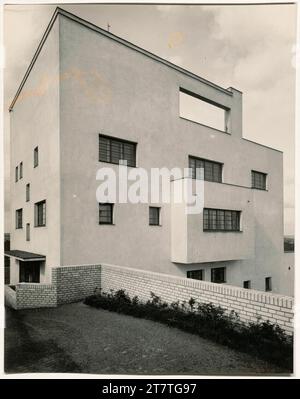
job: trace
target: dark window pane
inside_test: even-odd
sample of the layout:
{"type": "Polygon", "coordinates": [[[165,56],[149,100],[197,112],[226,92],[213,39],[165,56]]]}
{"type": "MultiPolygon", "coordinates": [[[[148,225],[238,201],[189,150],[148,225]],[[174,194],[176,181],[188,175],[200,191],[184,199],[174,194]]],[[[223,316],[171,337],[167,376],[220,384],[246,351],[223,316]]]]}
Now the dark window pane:
{"type": "Polygon", "coordinates": [[[20,179],[23,178],[23,162],[21,162],[20,165],[20,179]]]}
{"type": "Polygon", "coordinates": [[[158,207],[149,207],[149,225],[159,225],[160,223],[160,208],[158,207]]]}
{"type": "Polygon", "coordinates": [[[26,241],[30,241],[30,225],[28,222],[26,225],[26,241]]]}
{"type": "Polygon", "coordinates": [[[15,180],[17,183],[18,179],[18,165],[15,169],[15,180]]]}
{"type": "Polygon", "coordinates": [[[23,220],[22,216],[23,214],[22,209],[18,209],[17,211],[16,209],[16,229],[18,229],[22,228],[22,218],[23,220]]]}
{"type": "Polygon", "coordinates": [[[116,139],[107,137],[100,136],[99,137],[99,161],[108,162],[117,164],[122,163],[127,160],[127,165],[134,167],[136,166],[136,143],[130,143],[126,141],[120,139],[116,139]]]}
{"type": "Polygon", "coordinates": [[[113,204],[104,203],[100,203],[102,204],[99,204],[99,224],[112,224],[113,222],[113,204]]]}
{"type": "Polygon", "coordinates": [[[222,267],[220,268],[215,268],[211,269],[211,282],[218,283],[225,283],[226,281],[226,275],[225,277],[226,268],[222,267]]]}
{"type": "Polygon", "coordinates": [[[27,202],[30,201],[30,184],[27,184],[26,187],[26,200],[27,202]]]}
{"type": "Polygon", "coordinates": [[[203,270],[194,270],[192,271],[187,271],[187,278],[189,278],[199,280],[203,280],[203,270]]]}
{"type": "Polygon", "coordinates": [[[249,280],[245,281],[243,283],[243,288],[248,289],[252,288],[251,287],[251,281],[249,280]]]}
{"type": "Polygon", "coordinates": [[[265,290],[268,291],[272,291],[272,281],[271,277],[266,277],[265,280],[265,290]]]}
{"type": "Polygon", "coordinates": [[[205,160],[193,157],[189,157],[189,167],[192,169],[191,174],[192,178],[203,179],[207,181],[220,182],[222,182],[222,164],[217,162],[205,160]]]}
{"type": "Polygon", "coordinates": [[[41,201],[35,204],[35,226],[37,227],[46,225],[46,201],[44,200],[45,201],[41,201]]]}
{"type": "Polygon", "coordinates": [[[230,231],[240,231],[240,211],[213,209],[205,208],[203,215],[203,230],[230,231]]]}
{"type": "Polygon", "coordinates": [[[37,146],[34,150],[34,167],[38,166],[39,161],[38,156],[38,148],[37,146]]]}
{"type": "Polygon", "coordinates": [[[252,188],[266,190],[266,176],[268,176],[264,173],[253,171],[251,172],[252,188]]]}

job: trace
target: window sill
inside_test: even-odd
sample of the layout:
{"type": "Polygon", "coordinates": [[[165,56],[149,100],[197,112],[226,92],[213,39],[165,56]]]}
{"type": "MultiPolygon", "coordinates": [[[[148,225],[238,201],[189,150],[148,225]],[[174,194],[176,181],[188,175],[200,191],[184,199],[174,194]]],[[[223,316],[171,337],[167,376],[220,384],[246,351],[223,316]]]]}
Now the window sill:
{"type": "Polygon", "coordinates": [[[265,192],[269,191],[266,189],[254,187],[251,187],[251,189],[256,190],[263,191],[267,191],[265,192]]]}
{"type": "Polygon", "coordinates": [[[98,225],[103,226],[115,226],[115,224],[113,223],[98,223],[98,225]]]}
{"type": "Polygon", "coordinates": [[[243,231],[241,230],[208,230],[210,229],[206,230],[203,229],[203,232],[214,233],[219,233],[217,232],[226,233],[243,233],[243,231]]]}
{"type": "Polygon", "coordinates": [[[37,228],[42,227],[46,227],[46,225],[36,225],[33,227],[37,228]]]}
{"type": "Polygon", "coordinates": [[[131,168],[136,168],[139,166],[135,165],[135,166],[130,165],[126,165],[118,163],[106,161],[100,160],[97,161],[102,163],[109,164],[120,166],[125,166],[131,168]]]}

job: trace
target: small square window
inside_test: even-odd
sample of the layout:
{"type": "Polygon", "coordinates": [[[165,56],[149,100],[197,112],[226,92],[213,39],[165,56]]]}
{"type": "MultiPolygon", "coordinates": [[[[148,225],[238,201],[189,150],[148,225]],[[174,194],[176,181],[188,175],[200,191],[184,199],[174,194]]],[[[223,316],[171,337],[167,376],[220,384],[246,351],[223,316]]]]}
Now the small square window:
{"type": "Polygon", "coordinates": [[[160,208],[158,207],[149,207],[149,225],[154,226],[159,226],[160,224],[160,208]]]}
{"type": "Polygon", "coordinates": [[[34,150],[34,167],[37,167],[39,163],[39,153],[38,148],[37,146],[34,150]]]}
{"type": "Polygon", "coordinates": [[[16,229],[20,229],[24,226],[22,226],[22,222],[23,210],[22,209],[18,209],[17,211],[16,209],[16,229]]]}
{"type": "Polygon", "coordinates": [[[221,267],[219,268],[212,268],[211,271],[211,282],[216,283],[225,283],[226,281],[226,269],[225,267],[221,267]]]}
{"type": "Polygon", "coordinates": [[[243,283],[243,288],[247,289],[251,289],[251,281],[249,280],[245,281],[243,283]]]}
{"type": "Polygon", "coordinates": [[[252,188],[263,190],[266,190],[266,182],[267,174],[261,172],[253,171],[252,169],[251,174],[252,184],[252,188]]]}
{"type": "Polygon", "coordinates": [[[272,291],[272,278],[270,277],[266,277],[265,280],[265,291],[272,291]]]}
{"type": "Polygon", "coordinates": [[[29,182],[26,186],[26,202],[30,201],[30,185],[29,182]]]}
{"type": "Polygon", "coordinates": [[[113,204],[109,203],[100,203],[99,206],[99,224],[113,224],[113,204]]]}
{"type": "Polygon", "coordinates": [[[35,204],[35,227],[39,227],[46,226],[46,201],[44,200],[35,204]]]}

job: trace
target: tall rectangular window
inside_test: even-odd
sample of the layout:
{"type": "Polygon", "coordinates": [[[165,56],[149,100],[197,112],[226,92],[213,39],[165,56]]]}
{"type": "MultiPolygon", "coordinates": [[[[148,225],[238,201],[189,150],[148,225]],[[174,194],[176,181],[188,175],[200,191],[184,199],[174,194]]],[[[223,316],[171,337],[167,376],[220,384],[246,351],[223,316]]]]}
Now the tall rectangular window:
{"type": "Polygon", "coordinates": [[[212,268],[211,271],[211,282],[218,283],[225,283],[226,281],[226,268],[224,267],[220,267],[218,268],[212,268]]]}
{"type": "Polygon", "coordinates": [[[272,291],[272,278],[270,277],[266,277],[265,280],[265,291],[272,291]]]}
{"type": "Polygon", "coordinates": [[[37,203],[35,203],[35,227],[47,226],[46,225],[46,201],[44,200],[37,203]]]}
{"type": "Polygon", "coordinates": [[[18,166],[16,166],[15,171],[15,182],[19,181],[18,180],[18,166]]]}
{"type": "Polygon", "coordinates": [[[99,206],[99,224],[113,224],[113,204],[109,203],[100,203],[99,206]]]}
{"type": "Polygon", "coordinates": [[[22,208],[17,210],[16,211],[16,229],[21,229],[22,227],[22,220],[23,212],[22,208]]]}
{"type": "Polygon", "coordinates": [[[224,210],[216,209],[204,208],[203,213],[203,230],[206,231],[240,231],[240,211],[232,210],[224,210]]]}
{"type": "Polygon", "coordinates": [[[26,225],[26,241],[30,241],[30,225],[28,222],[26,225]]]}
{"type": "Polygon", "coordinates": [[[202,270],[199,270],[187,271],[187,278],[189,278],[199,280],[204,280],[204,270],[200,269],[202,270]]]}
{"type": "Polygon", "coordinates": [[[37,167],[39,163],[39,152],[38,147],[35,147],[34,150],[34,167],[37,167]]]}
{"type": "Polygon", "coordinates": [[[264,190],[266,190],[266,182],[267,174],[261,172],[253,171],[252,169],[251,173],[252,183],[252,188],[264,190]]]}
{"type": "Polygon", "coordinates": [[[149,225],[155,226],[159,226],[160,224],[160,208],[158,207],[149,207],[149,225]]]}
{"type": "Polygon", "coordinates": [[[30,184],[28,184],[30,183],[26,184],[26,202],[30,201],[30,184]]]}
{"type": "Polygon", "coordinates": [[[222,182],[222,167],[223,167],[222,163],[207,160],[190,156],[189,159],[189,167],[191,170],[191,176],[194,180],[195,178],[199,179],[203,179],[207,181],[218,182],[222,182]]]}
{"type": "Polygon", "coordinates": [[[136,143],[130,142],[125,140],[117,139],[101,135],[99,135],[99,161],[112,163],[116,164],[123,163],[127,162],[127,166],[134,167],[136,166],[136,143]]]}
{"type": "Polygon", "coordinates": [[[23,162],[21,162],[19,167],[20,169],[19,174],[20,172],[20,179],[24,178],[23,177],[23,162]]]}

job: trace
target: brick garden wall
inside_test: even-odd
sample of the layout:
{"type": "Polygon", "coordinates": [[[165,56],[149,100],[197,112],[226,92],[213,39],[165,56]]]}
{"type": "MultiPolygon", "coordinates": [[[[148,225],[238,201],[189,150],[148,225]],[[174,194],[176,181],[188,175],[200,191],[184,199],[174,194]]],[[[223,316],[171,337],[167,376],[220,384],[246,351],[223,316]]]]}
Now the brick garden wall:
{"type": "Polygon", "coordinates": [[[103,265],[86,265],[57,267],[52,269],[52,284],[39,284],[23,283],[17,284],[15,292],[10,288],[5,291],[7,303],[13,305],[18,309],[27,308],[54,307],[60,304],[74,302],[82,300],[87,296],[93,294],[96,288],[100,288],[105,292],[112,290],[125,289],[131,297],[136,295],[142,300],[149,300],[151,291],[167,302],[188,301],[192,296],[197,302],[210,303],[223,307],[229,311],[234,310],[239,314],[241,320],[245,322],[256,321],[259,316],[264,322],[268,320],[272,323],[276,323],[288,333],[293,333],[293,298],[275,294],[245,289],[233,286],[217,284],[209,282],[196,280],[113,265],[101,264],[103,265]]]}
{"type": "Polygon", "coordinates": [[[94,293],[95,288],[101,288],[101,267],[98,265],[81,265],[79,266],[66,266],[54,268],[52,270],[52,284],[57,287],[57,304],[69,303],[79,301],[94,293]]]}
{"type": "Polygon", "coordinates": [[[258,316],[265,321],[269,320],[272,323],[276,323],[288,333],[293,332],[293,298],[271,293],[266,293],[259,291],[249,290],[233,286],[223,285],[163,274],[111,265],[101,264],[101,287],[104,292],[109,292],[110,289],[116,290],[123,289],[127,291],[130,296],[137,295],[140,299],[145,300],[150,299],[150,291],[159,296],[165,301],[169,303],[178,301],[187,301],[192,297],[199,302],[210,303],[221,306],[229,311],[234,310],[239,314],[241,320],[245,322],[256,321],[258,316]]]}
{"type": "Polygon", "coordinates": [[[20,283],[15,286],[16,300],[16,309],[34,308],[49,307],[57,307],[57,296],[56,287],[50,284],[28,283],[20,283]]]}

